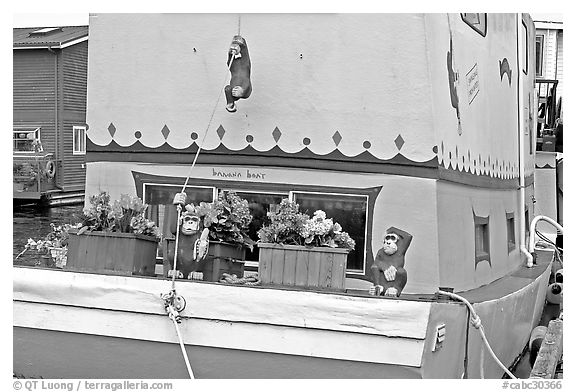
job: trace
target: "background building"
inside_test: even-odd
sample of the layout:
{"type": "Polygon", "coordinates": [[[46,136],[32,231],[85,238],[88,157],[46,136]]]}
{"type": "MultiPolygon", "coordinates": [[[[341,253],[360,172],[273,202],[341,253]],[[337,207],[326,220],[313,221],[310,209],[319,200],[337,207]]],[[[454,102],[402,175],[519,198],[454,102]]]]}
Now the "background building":
{"type": "Polygon", "coordinates": [[[37,27],[13,29],[13,165],[14,199],[41,200],[54,200],[64,197],[81,197],[84,191],[85,171],[85,150],[88,37],[88,26],[75,26],[71,27],[37,27]]]}

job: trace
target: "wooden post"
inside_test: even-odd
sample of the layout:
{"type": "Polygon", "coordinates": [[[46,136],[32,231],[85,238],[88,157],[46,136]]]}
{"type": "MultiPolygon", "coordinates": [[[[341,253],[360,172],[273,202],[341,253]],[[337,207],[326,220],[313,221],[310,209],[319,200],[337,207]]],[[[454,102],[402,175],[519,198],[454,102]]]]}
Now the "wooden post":
{"type": "Polygon", "coordinates": [[[563,337],[563,321],[558,319],[550,321],[547,331],[530,375],[530,378],[537,378],[552,379],[554,378],[557,365],[562,355],[563,337]]]}

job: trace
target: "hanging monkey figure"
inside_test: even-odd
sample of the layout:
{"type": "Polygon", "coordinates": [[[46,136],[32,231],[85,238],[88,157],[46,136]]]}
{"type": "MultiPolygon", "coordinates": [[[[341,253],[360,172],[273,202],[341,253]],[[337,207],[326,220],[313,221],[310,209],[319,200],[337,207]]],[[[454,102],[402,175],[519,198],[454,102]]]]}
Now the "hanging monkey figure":
{"type": "Polygon", "coordinates": [[[173,204],[184,206],[179,222],[178,220],[176,209],[172,209],[168,210],[166,218],[168,220],[170,229],[172,234],[176,234],[179,225],[179,234],[178,250],[175,249],[175,241],[169,242],[167,250],[167,261],[170,263],[164,267],[171,267],[167,272],[167,276],[171,277],[173,273],[174,263],[175,256],[177,259],[176,274],[176,278],[194,279],[196,274],[203,271],[204,264],[203,259],[207,256],[209,243],[208,238],[209,230],[203,227],[202,220],[199,216],[193,204],[184,205],[187,197],[185,193],[177,193],[174,198],[173,204]]]}
{"type": "Polygon", "coordinates": [[[230,68],[231,77],[230,84],[224,88],[226,99],[226,110],[233,112],[237,111],[235,103],[238,99],[245,99],[249,97],[252,91],[252,87],[250,79],[251,65],[248,49],[245,39],[239,35],[234,36],[228,52],[228,59],[227,64],[230,68]]]}

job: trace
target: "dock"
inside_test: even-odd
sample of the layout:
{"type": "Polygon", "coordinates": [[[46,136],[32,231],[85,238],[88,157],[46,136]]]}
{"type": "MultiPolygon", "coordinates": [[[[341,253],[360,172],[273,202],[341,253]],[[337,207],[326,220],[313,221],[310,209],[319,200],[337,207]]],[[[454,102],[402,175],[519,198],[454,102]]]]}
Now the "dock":
{"type": "Polygon", "coordinates": [[[563,374],[562,365],[560,371],[557,370],[559,364],[561,364],[563,351],[563,319],[550,320],[544,340],[540,349],[536,360],[530,374],[530,378],[552,379],[559,378],[563,378],[563,374]]]}

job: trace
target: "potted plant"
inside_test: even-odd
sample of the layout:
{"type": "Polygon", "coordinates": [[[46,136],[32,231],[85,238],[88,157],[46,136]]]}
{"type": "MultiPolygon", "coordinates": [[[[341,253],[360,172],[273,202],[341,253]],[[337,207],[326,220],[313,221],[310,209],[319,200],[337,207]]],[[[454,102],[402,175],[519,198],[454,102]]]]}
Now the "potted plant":
{"type": "Polygon", "coordinates": [[[205,228],[208,228],[210,241],[205,263],[203,267],[203,281],[219,281],[224,273],[235,274],[242,277],[244,272],[245,248],[252,249],[255,243],[248,235],[249,225],[252,219],[247,200],[240,197],[233,191],[221,191],[215,201],[211,203],[202,202],[195,208],[198,215],[202,220],[205,228]]]}
{"type": "MultiPolygon", "coordinates": [[[[67,262],[67,254],[69,234],[69,229],[76,229],[80,227],[80,224],[74,225],[68,224],[57,226],[51,222],[51,230],[44,238],[36,240],[29,238],[23,251],[18,254],[15,259],[17,259],[27,251],[32,249],[42,256],[50,257],[46,265],[48,267],[63,268],[67,262]]],[[[42,261],[38,260],[35,264],[37,266],[41,265],[42,261]]]]}
{"type": "Polygon", "coordinates": [[[147,206],[137,197],[124,194],[111,205],[110,197],[106,191],[99,194],[91,196],[89,200],[89,205],[83,211],[83,220],[78,230],[70,230],[67,269],[79,271],[90,271],[124,275],[155,275],[156,252],[157,244],[161,236],[160,230],[153,221],[148,220],[145,216],[147,206]]]}
{"type": "Polygon", "coordinates": [[[270,223],[258,231],[259,241],[259,275],[262,283],[319,288],[344,289],[347,255],[355,246],[355,242],[346,232],[342,231],[342,227],[331,218],[327,218],[325,212],[321,210],[316,211],[312,217],[299,211],[299,205],[286,199],[281,202],[277,212],[269,213],[270,223]]]}

